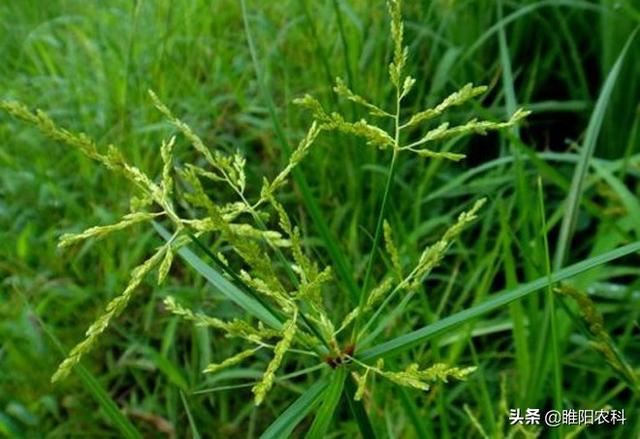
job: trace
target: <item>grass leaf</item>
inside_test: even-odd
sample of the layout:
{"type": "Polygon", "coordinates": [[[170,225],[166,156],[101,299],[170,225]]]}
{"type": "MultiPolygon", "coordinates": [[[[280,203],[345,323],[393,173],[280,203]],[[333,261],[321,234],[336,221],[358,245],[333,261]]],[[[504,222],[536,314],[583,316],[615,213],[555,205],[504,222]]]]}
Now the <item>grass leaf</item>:
{"type": "Polygon", "coordinates": [[[126,417],[125,417],[111,397],[106,391],[95,377],[83,366],[80,363],[75,369],[84,385],[105,412],[108,418],[126,439],[141,439],[142,436],[126,417]]]}
{"type": "Polygon", "coordinates": [[[469,322],[475,318],[485,314],[526,296],[550,285],[570,278],[576,275],[627,255],[640,251],[640,240],[633,243],[580,262],[515,288],[495,294],[492,298],[476,306],[467,309],[411,332],[365,350],[358,354],[357,358],[363,361],[371,361],[381,357],[391,356],[407,350],[462,324],[469,322]]]}
{"type": "Polygon", "coordinates": [[[637,32],[637,28],[630,36],[608,75],[591,116],[587,129],[584,142],[580,154],[580,159],[576,166],[568,195],[566,201],[565,212],[559,234],[554,261],[554,268],[558,269],[562,266],[567,255],[571,241],[576,220],[581,197],[588,168],[595,149],[597,140],[612,93],[620,72],[624,58],[637,32]]]}
{"type": "Polygon", "coordinates": [[[329,382],[329,377],[325,376],[313,384],[274,421],[260,437],[260,439],[278,439],[289,436],[298,423],[307,415],[311,412],[325,394],[325,390],[329,382]]]}
{"type": "Polygon", "coordinates": [[[347,371],[345,367],[339,367],[331,376],[331,381],[324,394],[324,400],[317,413],[311,428],[305,438],[312,439],[322,439],[326,436],[327,431],[331,424],[338,404],[343,393],[344,384],[347,377],[347,371]]]}
{"type": "MultiPolygon", "coordinates": [[[[129,439],[141,439],[142,435],[122,412],[116,403],[109,394],[91,372],[81,364],[77,364],[74,369],[86,389],[96,401],[114,427],[117,428],[124,438],[129,439]]],[[[59,340],[34,310],[30,310],[37,319],[41,328],[51,340],[56,348],[64,355],[67,355],[59,340]]],[[[24,302],[28,308],[30,306],[24,297],[24,302]]]]}
{"type": "MultiPolygon", "coordinates": [[[[185,246],[180,248],[177,252],[187,263],[210,282],[219,292],[239,306],[248,313],[258,318],[268,325],[275,329],[282,329],[282,324],[279,319],[258,301],[244,292],[213,268],[207,264],[193,252],[185,246]]],[[[157,232],[166,240],[171,239],[171,234],[161,225],[154,222],[153,225],[157,232]]]]}
{"type": "Polygon", "coordinates": [[[361,401],[355,401],[356,386],[352,377],[345,381],[345,388],[344,397],[354,418],[356,419],[358,426],[363,437],[369,439],[375,439],[376,436],[366,411],[361,401]]]}

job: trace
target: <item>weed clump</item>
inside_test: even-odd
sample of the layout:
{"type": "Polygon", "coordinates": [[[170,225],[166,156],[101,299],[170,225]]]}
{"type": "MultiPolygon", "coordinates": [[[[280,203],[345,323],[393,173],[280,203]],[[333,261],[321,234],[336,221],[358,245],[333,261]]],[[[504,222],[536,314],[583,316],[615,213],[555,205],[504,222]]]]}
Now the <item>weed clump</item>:
{"type": "Polygon", "coordinates": [[[226,321],[185,308],[173,297],[164,298],[166,310],[187,321],[223,332],[227,337],[238,338],[253,346],[231,357],[207,366],[203,373],[214,373],[247,360],[259,350],[273,351],[261,379],[252,388],[255,404],[261,404],[276,381],[278,371],[288,355],[298,353],[314,357],[334,368],[349,367],[358,384],[355,399],[363,398],[368,376],[375,374],[396,384],[426,390],[435,382],[466,378],[474,367],[456,367],[438,363],[424,367],[414,363],[399,371],[385,369],[382,360],[373,365],[358,359],[358,350],[368,337],[375,336],[388,321],[371,332],[371,326],[400,291],[410,298],[444,257],[450,245],[477,216],[485,200],[478,200],[452,224],[438,241],[425,249],[412,268],[404,267],[389,224],[384,220],[398,155],[407,151],[430,159],[461,160],[464,154],[437,150],[433,145],[442,140],[476,133],[481,134],[515,125],[529,113],[518,109],[509,120],[498,122],[474,119],[452,127],[447,121],[427,130],[415,142],[403,143],[404,135],[443,115],[452,107],[465,104],[485,91],[486,87],[469,84],[449,96],[436,106],[408,116],[403,113],[402,102],[417,81],[404,74],[409,52],[403,42],[404,31],[399,0],[390,0],[391,32],[394,48],[388,76],[395,89],[394,109],[388,111],[351,91],[341,79],[337,80],[334,90],[338,95],[366,108],[372,117],[391,119],[394,128],[390,132],[364,119],[353,122],[338,113],[328,113],[315,98],[307,95],[295,101],[309,110],[315,119],[280,173],[271,179],[265,177],[259,189],[247,184],[245,158],[239,153],[227,154],[210,147],[150,91],[150,98],[156,107],[182,137],[188,141],[205,164],[179,163],[175,160],[176,137],[168,138],[159,147],[163,164],[158,177],[152,177],[126,161],[118,149],[111,144],[104,153],[86,135],[72,133],[59,127],[42,111],[33,112],[17,102],[1,102],[0,108],[40,129],[46,136],[76,148],[88,157],[129,180],[136,191],[131,204],[131,211],[114,224],[92,227],[78,234],[65,234],[60,239],[60,246],[66,247],[87,239],[100,238],[137,224],[162,222],[172,229],[168,239],[134,270],[124,291],[107,305],[105,311],[87,330],[86,338],[75,346],[52,377],[53,382],[65,378],[79,361],[95,347],[100,336],[114,319],[123,313],[140,284],[149,273],[156,269],[158,284],[165,280],[177,254],[190,243],[198,243],[212,235],[228,249],[216,256],[216,269],[224,273],[222,279],[235,284],[248,297],[242,306],[251,317],[226,321]],[[338,131],[363,138],[367,144],[392,153],[385,192],[380,206],[374,240],[357,305],[339,320],[334,320],[332,312],[325,304],[324,293],[334,280],[331,266],[322,266],[308,255],[300,229],[294,225],[277,194],[287,183],[292,170],[304,160],[322,131],[338,131]],[[384,234],[385,247],[393,266],[393,271],[370,288],[376,252],[384,234]],[[234,198],[226,202],[213,198],[205,187],[224,187],[234,198]],[[340,334],[351,326],[348,345],[339,343],[340,334]]]}

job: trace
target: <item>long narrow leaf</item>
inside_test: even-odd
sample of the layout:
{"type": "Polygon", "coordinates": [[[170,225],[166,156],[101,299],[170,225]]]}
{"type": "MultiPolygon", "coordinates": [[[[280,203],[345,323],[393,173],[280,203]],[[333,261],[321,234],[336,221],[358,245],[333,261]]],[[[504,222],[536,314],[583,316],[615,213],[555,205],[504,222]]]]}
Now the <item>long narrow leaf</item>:
{"type": "Polygon", "coordinates": [[[371,439],[375,439],[376,436],[369,418],[365,409],[364,408],[362,401],[355,401],[356,386],[352,377],[346,380],[345,387],[344,397],[346,400],[350,410],[353,416],[356,420],[362,436],[364,438],[371,439]]]}
{"type": "Polygon", "coordinates": [[[577,216],[581,197],[588,168],[593,155],[609,101],[620,72],[624,58],[637,32],[637,28],[629,38],[608,75],[591,116],[587,129],[584,142],[580,154],[580,159],[575,168],[570,190],[566,201],[565,212],[558,238],[554,260],[554,268],[559,269],[564,263],[570,245],[577,216]]]}
{"type": "MultiPolygon", "coordinates": [[[[183,246],[178,250],[178,254],[192,267],[209,281],[219,292],[242,308],[243,310],[261,320],[268,325],[275,329],[282,329],[282,323],[266,308],[258,301],[241,290],[221,274],[208,265],[187,247],[183,246]]],[[[161,225],[154,222],[153,225],[157,232],[166,240],[171,238],[170,233],[161,225]]]]}
{"type": "Polygon", "coordinates": [[[396,355],[422,343],[455,327],[468,322],[478,317],[524,297],[551,284],[559,282],[596,267],[627,255],[640,251],[640,240],[633,243],[595,257],[588,259],[516,288],[495,294],[492,298],[476,306],[462,311],[419,329],[360,352],[357,356],[361,361],[371,361],[384,356],[396,355]]]}
{"type": "Polygon", "coordinates": [[[340,366],[331,377],[331,381],[328,387],[324,393],[323,402],[318,411],[310,430],[306,436],[309,439],[323,439],[325,436],[333,418],[338,404],[342,395],[345,381],[347,374],[346,368],[340,366]]]}
{"type": "MultiPolygon", "coordinates": [[[[87,390],[96,401],[114,427],[117,428],[122,436],[127,439],[141,439],[142,436],[135,427],[121,411],[116,403],[92,373],[81,364],[78,364],[74,369],[87,390]]],[[[51,340],[56,348],[66,357],[66,353],[58,339],[49,328],[35,312],[36,311],[30,310],[36,317],[42,329],[51,340]]],[[[24,303],[30,308],[32,308],[25,299],[24,303]]]]}
{"type": "Polygon", "coordinates": [[[94,376],[82,365],[77,365],[76,370],[85,387],[97,401],[106,414],[109,419],[125,438],[130,439],[142,439],[141,435],[130,422],[122,413],[111,397],[94,376]]]}
{"type": "Polygon", "coordinates": [[[285,437],[289,437],[294,428],[309,414],[320,401],[328,384],[328,375],[315,382],[311,387],[310,387],[292,404],[274,421],[260,437],[260,439],[279,439],[285,437]]]}

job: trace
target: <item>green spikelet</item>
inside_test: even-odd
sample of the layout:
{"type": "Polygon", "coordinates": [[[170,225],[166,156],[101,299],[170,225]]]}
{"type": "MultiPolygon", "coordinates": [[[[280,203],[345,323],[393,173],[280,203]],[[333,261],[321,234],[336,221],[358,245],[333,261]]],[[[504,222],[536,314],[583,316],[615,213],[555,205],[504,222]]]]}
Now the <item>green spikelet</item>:
{"type": "Polygon", "coordinates": [[[482,198],[474,203],[473,207],[468,211],[462,212],[459,216],[456,222],[453,226],[448,229],[443,237],[444,240],[449,241],[457,237],[468,224],[477,219],[477,214],[479,210],[483,207],[486,202],[486,198],[482,198]]]}
{"type": "Polygon", "coordinates": [[[263,376],[261,381],[252,388],[255,397],[254,400],[256,405],[260,405],[273,385],[275,377],[275,373],[280,366],[285,354],[289,349],[296,331],[297,310],[291,319],[286,324],[283,331],[283,338],[276,344],[274,351],[274,356],[267,368],[263,376]]]}
{"type": "Polygon", "coordinates": [[[403,282],[409,285],[409,288],[416,288],[420,283],[424,277],[428,275],[430,271],[438,265],[444,256],[447,249],[451,242],[463,231],[466,226],[477,218],[477,213],[487,200],[485,199],[479,199],[470,210],[460,214],[456,222],[449,228],[445,232],[440,240],[423,251],[415,268],[403,282]]]}
{"type": "Polygon", "coordinates": [[[446,98],[439,104],[435,108],[427,109],[413,115],[403,127],[410,127],[431,119],[440,116],[451,107],[461,105],[474,98],[486,92],[487,88],[486,86],[480,86],[474,87],[471,83],[467,84],[461,89],[453,93],[446,98]]]}
{"type": "Polygon", "coordinates": [[[113,232],[125,229],[135,224],[148,221],[161,214],[162,213],[153,214],[149,213],[135,212],[124,216],[120,222],[111,225],[101,226],[94,226],[78,234],[65,234],[61,236],[58,245],[60,247],[67,247],[89,238],[101,238],[113,232]]]}
{"type": "Polygon", "coordinates": [[[428,158],[440,158],[453,161],[459,161],[467,157],[463,154],[444,152],[437,152],[424,148],[422,149],[414,151],[418,156],[428,158]]]}
{"type": "Polygon", "coordinates": [[[415,288],[419,285],[423,278],[429,274],[431,270],[437,266],[443,258],[449,243],[447,240],[441,239],[441,240],[426,248],[422,253],[416,267],[410,276],[412,280],[409,284],[411,289],[415,288]]]}
{"type": "Polygon", "coordinates": [[[354,396],[354,401],[360,401],[363,397],[366,390],[367,379],[370,371],[370,369],[366,369],[363,375],[361,375],[354,371],[352,374],[357,384],[357,389],[354,396]]]}
{"type": "Polygon", "coordinates": [[[16,117],[32,124],[48,137],[52,139],[66,144],[80,151],[88,157],[99,162],[110,170],[120,173],[133,183],[148,197],[163,207],[168,217],[178,224],[178,219],[170,207],[166,205],[166,201],[159,186],[154,183],[144,173],[134,166],[127,164],[122,155],[113,145],[108,145],[107,154],[99,153],[95,142],[83,133],[76,134],[59,127],[44,112],[37,110],[34,114],[22,105],[17,103],[0,101],[0,107],[16,117]]]}
{"type": "Polygon", "coordinates": [[[171,313],[182,318],[193,322],[200,326],[208,326],[220,329],[226,328],[224,322],[218,319],[199,313],[195,313],[179,304],[178,304],[173,296],[167,296],[163,302],[166,309],[171,313]]]}
{"type": "Polygon", "coordinates": [[[384,224],[384,235],[385,247],[388,254],[390,258],[396,275],[398,279],[402,279],[402,270],[399,253],[393,239],[392,231],[391,227],[385,219],[384,224]]]}
{"type": "Polygon", "coordinates": [[[335,112],[328,114],[317,100],[309,95],[305,95],[304,97],[294,100],[294,103],[310,110],[319,123],[321,128],[327,130],[336,130],[344,133],[362,137],[366,140],[368,145],[376,146],[381,149],[385,149],[394,144],[393,138],[384,130],[374,125],[370,124],[364,119],[354,122],[349,122],[345,120],[343,116],[335,112]]]}
{"type": "Polygon", "coordinates": [[[387,2],[391,21],[391,34],[394,45],[394,55],[392,63],[389,66],[389,72],[392,83],[399,89],[402,78],[402,71],[406,63],[408,55],[408,51],[406,47],[403,46],[403,39],[404,29],[401,12],[401,0],[390,0],[387,2]]]}
{"type": "Polygon", "coordinates": [[[469,367],[463,368],[455,367],[451,367],[441,363],[435,364],[426,369],[420,370],[418,364],[413,363],[404,370],[399,372],[382,371],[381,374],[386,378],[398,384],[405,386],[412,387],[426,391],[430,390],[430,384],[438,381],[446,383],[449,379],[463,380],[477,368],[469,367]]]}
{"type": "Polygon", "coordinates": [[[38,128],[43,134],[52,139],[76,148],[88,157],[101,163],[110,168],[114,165],[109,161],[108,157],[99,153],[95,142],[83,133],[77,134],[58,127],[45,113],[39,110],[33,113],[20,103],[12,102],[0,101],[0,108],[6,111],[15,117],[31,124],[38,128]]]}
{"type": "Polygon", "coordinates": [[[341,78],[336,78],[336,84],[333,89],[336,94],[342,97],[365,107],[368,109],[370,114],[374,116],[385,117],[394,117],[393,115],[387,112],[373,104],[369,102],[360,96],[356,94],[349,89],[341,78]]]}
{"type": "Polygon", "coordinates": [[[204,143],[200,137],[196,135],[188,125],[175,117],[169,108],[161,102],[157,95],[150,89],[148,92],[154,105],[192,144],[197,151],[204,157],[209,164],[217,168],[218,166],[217,162],[209,149],[204,144],[204,143]]]}
{"type": "Polygon", "coordinates": [[[161,148],[161,154],[163,162],[162,177],[162,198],[168,202],[171,196],[172,192],[173,181],[172,172],[172,155],[173,149],[175,142],[175,137],[171,137],[171,139],[167,142],[163,142],[161,148]]]}
{"type": "Polygon", "coordinates": [[[273,300],[286,312],[290,312],[294,307],[292,299],[288,297],[286,292],[280,283],[274,284],[275,280],[267,281],[262,278],[257,274],[250,275],[247,271],[241,270],[240,276],[244,282],[256,291],[264,296],[273,300]]]}
{"type": "Polygon", "coordinates": [[[343,320],[341,323],[341,330],[348,326],[357,318],[372,311],[376,305],[386,297],[393,285],[393,277],[387,277],[378,285],[372,289],[363,308],[359,306],[355,307],[343,320]]]}
{"type": "MultiPolygon", "coordinates": [[[[455,137],[467,135],[472,133],[483,135],[490,131],[494,131],[509,127],[514,125],[529,115],[531,112],[518,109],[507,122],[480,121],[473,119],[462,125],[449,127],[449,123],[444,123],[434,129],[430,130],[420,139],[408,145],[401,147],[402,150],[409,150],[424,156],[437,156],[437,153],[426,149],[415,149],[419,146],[436,141],[440,141],[455,137]]],[[[443,155],[442,157],[451,159],[455,161],[460,159],[459,155],[454,155],[450,157],[443,155]]]]}
{"type": "Polygon", "coordinates": [[[214,173],[210,174],[213,179],[226,182],[239,194],[243,194],[246,186],[246,179],[244,170],[245,160],[238,152],[232,156],[228,156],[223,154],[218,151],[213,152],[205,145],[203,140],[192,130],[190,126],[175,116],[167,106],[162,103],[158,97],[153,91],[149,90],[149,94],[155,106],[191,143],[195,150],[201,154],[210,166],[214,169],[214,173]]]}
{"type": "Polygon", "coordinates": [[[289,175],[294,168],[305,158],[320,132],[321,128],[318,124],[314,122],[309,129],[305,137],[300,142],[297,147],[290,156],[289,161],[285,168],[279,173],[271,183],[265,183],[263,186],[261,196],[261,201],[264,201],[268,198],[272,198],[275,192],[285,184],[289,175]]]}
{"type": "Polygon", "coordinates": [[[167,245],[165,253],[161,264],[158,271],[158,283],[159,285],[163,283],[165,279],[171,268],[174,257],[174,250],[171,245],[167,245]]]}
{"type": "Polygon", "coordinates": [[[165,250],[161,248],[150,258],[133,270],[129,283],[123,293],[114,299],[107,305],[105,313],[98,318],[89,328],[86,333],[86,338],[72,349],[67,357],[59,366],[52,378],[52,382],[58,381],[67,377],[73,368],[80,360],[83,356],[94,348],[100,335],[106,330],[112,319],[120,315],[127,305],[136,289],[145,277],[159,262],[165,250]]]}
{"type": "Polygon", "coordinates": [[[398,151],[409,151],[421,157],[457,161],[465,158],[464,154],[445,151],[437,151],[424,145],[474,133],[485,134],[489,131],[502,129],[518,123],[531,112],[518,109],[507,122],[500,122],[471,120],[464,124],[451,127],[449,123],[445,122],[423,134],[418,140],[406,145],[402,143],[402,134],[409,129],[417,127],[422,123],[443,115],[448,109],[468,102],[486,91],[487,87],[468,84],[454,92],[433,108],[428,108],[410,116],[405,124],[402,120],[402,99],[410,92],[416,81],[412,76],[402,76],[407,62],[408,50],[403,44],[404,32],[400,0],[387,0],[391,22],[391,35],[394,47],[392,61],[389,66],[390,79],[396,89],[395,113],[386,112],[383,107],[369,102],[349,89],[342,80],[338,79],[333,91],[339,96],[363,106],[368,109],[371,115],[379,117],[389,117],[395,120],[394,132],[389,132],[364,120],[349,123],[341,114],[327,112],[317,100],[307,94],[293,102],[309,110],[317,122],[326,130],[334,130],[366,138],[367,144],[376,146],[381,149],[392,149],[395,155],[398,151]]]}
{"type": "Polygon", "coordinates": [[[619,372],[638,390],[640,384],[637,373],[624,357],[615,345],[611,337],[605,329],[604,320],[603,316],[598,310],[595,303],[585,294],[578,290],[567,286],[563,286],[554,290],[558,294],[570,298],[576,302],[584,320],[589,325],[589,329],[595,340],[590,340],[589,345],[596,350],[601,353],[609,365],[619,372]]]}
{"type": "Polygon", "coordinates": [[[348,313],[343,319],[340,325],[340,331],[347,327],[357,318],[358,318],[362,311],[361,311],[360,307],[356,307],[348,313]]]}
{"type": "Polygon", "coordinates": [[[298,266],[301,274],[301,282],[304,283],[312,282],[315,277],[318,276],[318,271],[305,254],[302,248],[300,237],[299,229],[293,227],[284,207],[278,202],[277,202],[273,196],[269,196],[267,199],[274,208],[278,214],[280,227],[289,237],[291,241],[291,249],[294,260],[298,266]]]}
{"type": "Polygon", "coordinates": [[[250,349],[241,352],[233,356],[226,359],[220,363],[212,363],[207,366],[203,371],[203,373],[213,374],[218,372],[224,369],[235,365],[240,363],[246,359],[254,355],[257,349],[250,349]]]}
{"type": "Polygon", "coordinates": [[[367,299],[365,308],[365,312],[372,310],[388,293],[393,285],[393,278],[389,277],[384,279],[380,284],[373,289],[367,299]]]}
{"type": "Polygon", "coordinates": [[[309,282],[306,282],[301,285],[296,297],[300,299],[308,299],[318,307],[322,307],[321,289],[322,285],[328,282],[332,279],[332,271],[331,267],[327,267],[309,282]]]}
{"type": "Polygon", "coordinates": [[[278,337],[279,333],[263,326],[256,328],[244,321],[236,319],[229,322],[201,313],[196,313],[188,309],[177,303],[174,297],[169,296],[164,299],[165,308],[171,313],[187,321],[191,321],[197,326],[215,328],[225,333],[227,337],[235,337],[242,338],[255,343],[261,343],[266,339],[278,337]]]}

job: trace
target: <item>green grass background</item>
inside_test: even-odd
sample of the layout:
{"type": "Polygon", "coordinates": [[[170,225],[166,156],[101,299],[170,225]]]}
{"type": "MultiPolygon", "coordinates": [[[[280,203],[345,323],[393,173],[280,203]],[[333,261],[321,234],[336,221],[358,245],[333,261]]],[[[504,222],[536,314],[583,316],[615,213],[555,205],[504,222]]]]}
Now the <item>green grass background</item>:
{"type": "MultiPolygon", "coordinates": [[[[415,260],[471,198],[488,197],[480,222],[467,232],[392,329],[395,336],[481,302],[496,291],[541,277],[558,246],[561,221],[573,201],[579,209],[575,235],[568,243],[566,265],[640,239],[640,36],[632,41],[610,95],[597,115],[603,117],[580,197],[571,197],[570,186],[599,93],[630,34],[640,23],[640,6],[632,0],[560,1],[431,0],[406,3],[405,14],[410,74],[419,80],[408,102],[415,111],[433,104],[469,81],[491,86],[480,107],[456,109],[450,117],[459,122],[473,114],[495,119],[506,117],[519,105],[535,112],[521,128],[444,146],[469,154],[462,165],[404,157],[399,164],[388,214],[406,260],[415,260]],[[546,229],[538,206],[537,177],[543,181],[546,229]],[[547,232],[551,252],[545,252],[543,235],[547,232]]],[[[83,361],[94,386],[77,374],[55,387],[48,380],[62,357],[56,338],[66,350],[77,342],[108,300],[123,289],[130,271],[160,238],[145,227],[63,251],[55,247],[59,234],[115,221],[128,207],[129,185],[72,151],[1,114],[0,119],[0,434],[9,437],[119,437],[116,417],[96,399],[98,384],[145,437],[250,437],[259,435],[317,376],[298,378],[278,386],[264,406],[253,408],[248,389],[192,394],[200,390],[258,377],[259,368],[243,367],[209,378],[199,373],[206,364],[238,350],[224,337],[182,323],[162,312],[158,299],[172,292],[198,308],[230,314],[233,310],[185,265],[173,269],[169,283],[159,289],[149,279],[125,314],[110,329],[98,349],[83,361]]],[[[286,160],[260,90],[246,40],[240,3],[234,0],[144,1],[21,0],[0,3],[0,98],[19,100],[48,112],[60,125],[89,133],[102,145],[117,144],[130,161],[155,174],[160,166],[159,143],[170,130],[150,104],[146,89],[152,89],[210,143],[247,154],[251,178],[274,174],[286,160]]],[[[505,377],[509,407],[625,408],[629,419],[625,427],[586,429],[581,437],[639,437],[640,423],[637,395],[587,342],[577,323],[541,292],[402,357],[404,363],[414,359],[478,365],[479,371],[467,382],[435,386],[429,394],[400,389],[378,381],[367,409],[380,437],[450,437],[479,436],[464,408],[474,414],[490,437],[500,437],[500,375],[505,377]],[[542,338],[554,320],[557,358],[542,338]],[[554,387],[551,370],[560,370],[560,388],[554,387]]],[[[330,88],[337,75],[373,102],[389,102],[392,90],[386,76],[391,47],[386,7],[382,1],[343,0],[247,1],[247,9],[261,73],[289,143],[296,144],[311,120],[290,102],[307,91],[321,98],[325,106],[359,118],[361,110],[335,99],[330,88]]],[[[357,280],[363,277],[389,157],[344,136],[326,135],[302,168],[357,280]]],[[[571,284],[592,294],[619,349],[636,368],[640,365],[638,256],[632,256],[574,278],[571,284]]],[[[328,261],[323,244],[294,187],[284,200],[318,255],[328,261]]],[[[339,409],[332,430],[338,436],[359,434],[346,409],[339,409]]],[[[329,299],[337,310],[347,310],[344,291],[329,299]]]]}

